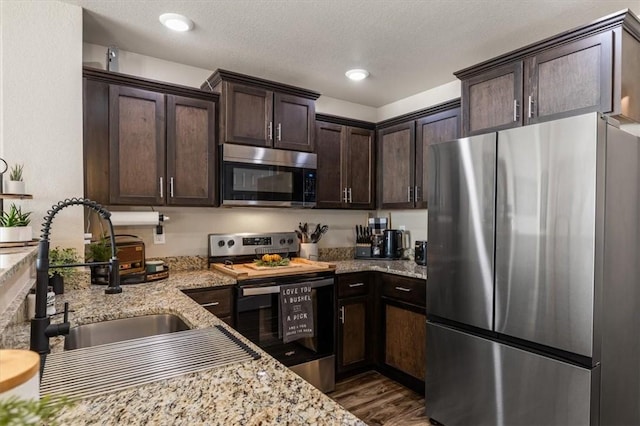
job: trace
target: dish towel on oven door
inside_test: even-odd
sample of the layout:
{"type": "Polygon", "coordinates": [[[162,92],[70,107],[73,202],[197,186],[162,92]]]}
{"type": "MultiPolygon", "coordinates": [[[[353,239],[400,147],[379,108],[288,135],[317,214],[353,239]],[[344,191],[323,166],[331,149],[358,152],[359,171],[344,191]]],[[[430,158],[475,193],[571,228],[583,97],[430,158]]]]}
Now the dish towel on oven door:
{"type": "Polygon", "coordinates": [[[280,309],[281,315],[282,337],[283,342],[287,343],[305,337],[314,337],[314,319],[313,310],[312,289],[310,283],[280,285],[280,309]]]}

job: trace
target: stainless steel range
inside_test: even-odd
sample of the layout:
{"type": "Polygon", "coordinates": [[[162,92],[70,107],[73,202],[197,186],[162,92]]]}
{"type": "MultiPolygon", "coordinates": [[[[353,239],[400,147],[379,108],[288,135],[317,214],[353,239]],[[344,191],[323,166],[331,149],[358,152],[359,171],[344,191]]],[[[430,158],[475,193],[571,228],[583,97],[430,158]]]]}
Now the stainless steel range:
{"type": "Polygon", "coordinates": [[[246,267],[263,253],[276,253],[292,258],[298,253],[299,245],[296,233],[274,233],[209,234],[208,239],[209,263],[239,280],[235,290],[235,328],[244,336],[296,373],[324,392],[332,391],[335,386],[335,293],[334,289],[335,271],[320,262],[292,263],[290,267],[254,270],[246,267]],[[298,283],[310,285],[314,335],[285,343],[282,330],[281,290],[298,283]]]}

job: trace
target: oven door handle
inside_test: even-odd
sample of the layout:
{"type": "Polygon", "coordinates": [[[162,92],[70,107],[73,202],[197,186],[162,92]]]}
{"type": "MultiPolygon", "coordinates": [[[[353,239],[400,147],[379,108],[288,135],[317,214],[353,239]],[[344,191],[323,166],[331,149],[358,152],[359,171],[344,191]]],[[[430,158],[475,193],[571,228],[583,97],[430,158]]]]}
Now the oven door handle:
{"type": "MultiPolygon", "coordinates": [[[[241,292],[242,296],[252,296],[270,294],[276,294],[280,293],[280,285],[272,285],[268,286],[244,287],[241,288],[241,292]]],[[[317,288],[330,286],[334,286],[334,278],[324,279],[310,282],[311,288],[317,288]]]]}

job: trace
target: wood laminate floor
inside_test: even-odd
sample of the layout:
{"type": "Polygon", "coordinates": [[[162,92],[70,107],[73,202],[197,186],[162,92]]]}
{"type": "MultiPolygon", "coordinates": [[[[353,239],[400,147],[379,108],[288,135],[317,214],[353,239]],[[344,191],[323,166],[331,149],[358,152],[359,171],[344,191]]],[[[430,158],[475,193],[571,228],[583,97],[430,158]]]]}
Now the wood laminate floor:
{"type": "Polygon", "coordinates": [[[375,371],[369,371],[336,383],[335,391],[327,394],[333,399],[369,425],[404,426],[431,425],[424,413],[425,400],[422,396],[386,377],[375,371]]]}

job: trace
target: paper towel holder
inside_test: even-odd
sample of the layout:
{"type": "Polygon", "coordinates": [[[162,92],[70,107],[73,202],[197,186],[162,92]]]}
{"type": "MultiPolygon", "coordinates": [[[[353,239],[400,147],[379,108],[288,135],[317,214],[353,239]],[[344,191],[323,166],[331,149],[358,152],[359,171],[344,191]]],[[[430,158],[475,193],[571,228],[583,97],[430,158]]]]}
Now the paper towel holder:
{"type": "Polygon", "coordinates": [[[164,222],[168,221],[170,218],[162,213],[154,211],[149,212],[113,211],[111,219],[115,227],[116,226],[155,226],[153,227],[163,226],[164,222]]]}

